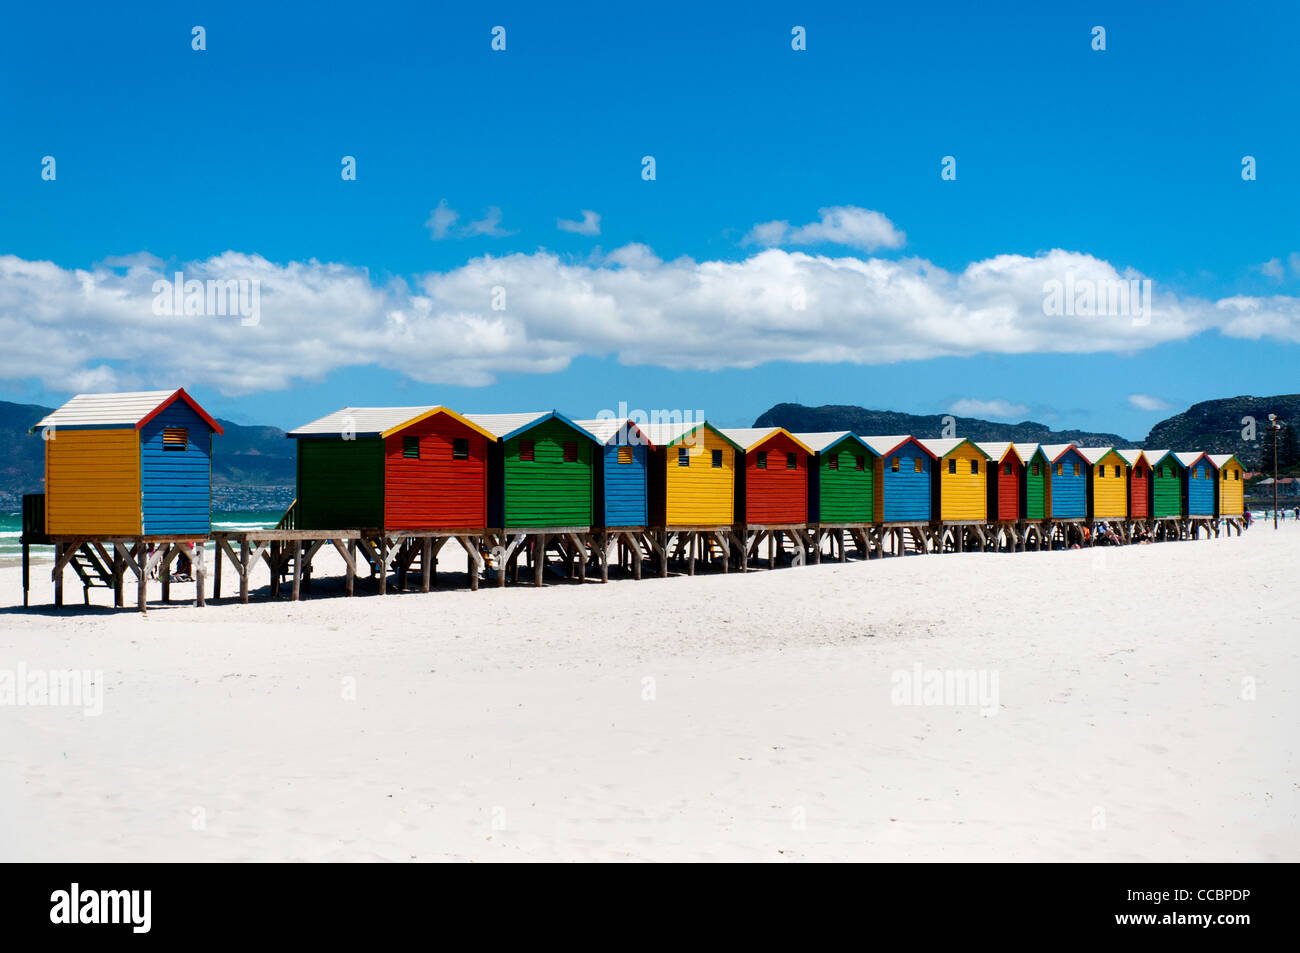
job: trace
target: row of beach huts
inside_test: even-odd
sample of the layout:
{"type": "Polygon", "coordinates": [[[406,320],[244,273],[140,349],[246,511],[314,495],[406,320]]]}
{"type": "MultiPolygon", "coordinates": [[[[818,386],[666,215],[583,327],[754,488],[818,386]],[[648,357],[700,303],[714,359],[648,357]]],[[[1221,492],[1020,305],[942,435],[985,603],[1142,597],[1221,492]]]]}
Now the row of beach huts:
{"type": "Polygon", "coordinates": [[[230,565],[246,602],[254,570],[267,566],[272,596],[290,585],[294,599],[310,588],[313,558],[325,546],[337,551],[345,566],[344,592],[352,595],[357,575],[374,578],[381,592],[417,579],[425,592],[436,578],[438,554],[448,542],[464,549],[471,589],[486,577],[501,585],[527,571],[538,585],[547,577],[608,579],[611,567],[639,579],[647,571],[745,570],[765,557],[768,566],[918,553],[1039,549],[1114,541],[1184,539],[1242,529],[1244,468],[1236,456],[1188,452],[830,433],[793,433],[780,428],[720,428],[700,420],[572,419],[556,411],[513,414],[463,414],[442,406],[345,408],[288,433],[297,442],[297,498],[274,530],[213,531],[210,519],[211,439],[222,427],[183,390],[77,396],[31,428],[45,439],[45,492],[23,499],[24,604],[29,592],[29,546],[54,545],[55,603],[62,604],[62,574],[73,569],[85,589],[112,586],[118,606],[128,579],[136,582],[142,611],[149,577],[161,578],[166,601],[175,562],[192,562],[198,604],[204,604],[205,544],[215,545],[214,594],[220,598],[223,565],[230,565]]]}

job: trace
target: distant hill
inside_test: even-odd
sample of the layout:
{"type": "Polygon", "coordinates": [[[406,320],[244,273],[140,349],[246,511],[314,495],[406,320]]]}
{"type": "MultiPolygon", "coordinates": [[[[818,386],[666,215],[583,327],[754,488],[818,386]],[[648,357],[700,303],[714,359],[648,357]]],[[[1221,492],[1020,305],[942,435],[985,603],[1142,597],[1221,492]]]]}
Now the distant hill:
{"type": "Polygon", "coordinates": [[[781,403],[757,417],[754,427],[782,427],[793,432],[850,431],[864,435],[908,434],[924,438],[941,436],[947,416],[955,417],[955,436],[980,441],[1018,441],[1050,444],[1074,442],[1082,446],[1138,447],[1140,443],[1115,434],[1070,430],[1053,430],[1043,424],[1027,421],[1016,424],[997,423],[977,418],[958,417],[954,415],[918,415],[889,411],[877,411],[849,405],[831,405],[812,407],[791,403],[781,403]]]}
{"type": "MultiPolygon", "coordinates": [[[[295,447],[282,430],[268,426],[247,426],[220,419],[225,433],[213,441],[213,501],[223,508],[279,508],[292,499],[296,468],[295,447]]],[[[50,412],[51,408],[0,401],[0,506],[11,509],[18,508],[22,493],[41,493],[43,480],[43,445],[39,436],[28,434],[29,428],[50,412]]]]}
{"type": "MultiPolygon", "coordinates": [[[[1147,436],[1146,446],[1171,449],[1204,450],[1210,453],[1235,453],[1248,470],[1262,470],[1265,447],[1273,446],[1268,441],[1268,414],[1277,414],[1279,419],[1300,427],[1300,394],[1283,394],[1275,397],[1224,397],[1217,400],[1204,400],[1155,425],[1147,436]],[[1242,417],[1254,419],[1255,440],[1247,440],[1242,437],[1243,430],[1249,432],[1249,423],[1242,423],[1242,417]]],[[[1285,440],[1279,447],[1282,457],[1286,452],[1285,440]]],[[[1289,461],[1282,459],[1278,461],[1285,469],[1289,461]]],[[[1272,467],[1271,454],[1267,466],[1272,467]]]]}

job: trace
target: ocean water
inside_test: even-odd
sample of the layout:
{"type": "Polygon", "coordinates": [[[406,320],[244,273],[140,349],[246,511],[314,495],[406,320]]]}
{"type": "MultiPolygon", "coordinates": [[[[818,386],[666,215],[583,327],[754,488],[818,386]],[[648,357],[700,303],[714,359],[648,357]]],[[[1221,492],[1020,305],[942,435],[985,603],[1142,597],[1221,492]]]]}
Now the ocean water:
{"type": "MultiPolygon", "coordinates": [[[[283,510],[260,510],[256,511],[214,511],[212,515],[213,528],[220,530],[261,529],[273,527],[283,515],[283,510]]],[[[0,513],[0,564],[11,564],[21,559],[20,539],[22,523],[21,512],[0,513]]],[[[33,558],[52,559],[52,547],[33,547],[33,558]]]]}

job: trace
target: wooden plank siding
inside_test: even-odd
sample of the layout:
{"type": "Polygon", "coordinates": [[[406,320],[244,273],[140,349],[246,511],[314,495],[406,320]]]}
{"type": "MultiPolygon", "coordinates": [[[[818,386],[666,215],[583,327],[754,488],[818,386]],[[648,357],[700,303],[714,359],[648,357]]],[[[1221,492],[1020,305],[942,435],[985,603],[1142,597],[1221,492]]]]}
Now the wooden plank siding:
{"type": "Polygon", "coordinates": [[[1151,497],[1153,518],[1176,518],[1183,515],[1182,488],[1182,466],[1170,453],[1153,468],[1151,497]]]}
{"type": "Polygon", "coordinates": [[[990,460],[988,464],[987,489],[988,495],[987,506],[990,519],[1005,522],[1013,522],[1022,518],[1022,488],[1024,484],[1024,466],[1014,449],[1009,449],[1001,460],[990,460]]]}
{"type": "Polygon", "coordinates": [[[734,522],[737,475],[737,450],[708,424],[702,425],[668,446],[651,451],[649,463],[649,509],[651,525],[667,529],[702,526],[729,526],[734,522]]]}
{"type": "Polygon", "coordinates": [[[591,526],[594,522],[594,493],[593,462],[596,446],[589,436],[576,430],[555,417],[550,418],[503,443],[500,469],[501,527],[591,526]],[[520,448],[523,441],[532,441],[533,460],[521,459],[520,448]],[[567,442],[576,444],[576,460],[564,461],[564,446],[567,442]]]}
{"type": "Polygon", "coordinates": [[[46,532],[53,535],[141,535],[142,528],[139,431],[131,429],[57,430],[45,444],[46,532]]]}
{"type": "Polygon", "coordinates": [[[874,521],[875,454],[854,440],[847,438],[817,454],[810,472],[809,501],[810,519],[815,522],[832,523],[865,523],[874,521]]]}
{"type": "Polygon", "coordinates": [[[736,522],[752,525],[806,524],[808,520],[808,474],[810,455],[785,433],[779,433],[744,452],[742,476],[738,484],[736,522]],[[790,466],[791,454],[794,466],[790,466]]]}
{"type": "Polygon", "coordinates": [[[1239,460],[1233,455],[1221,465],[1217,487],[1216,513],[1220,516],[1241,516],[1244,511],[1244,494],[1243,469],[1239,460]]]}
{"type": "Polygon", "coordinates": [[[1054,519],[1084,519],[1087,515],[1087,485],[1089,464],[1076,449],[1071,448],[1058,456],[1051,466],[1049,473],[1051,501],[1050,516],[1054,519]]]}
{"type": "Polygon", "coordinates": [[[874,510],[880,522],[928,522],[931,517],[931,482],[932,458],[914,439],[910,439],[890,453],[875,460],[874,510]]]}
{"type": "Polygon", "coordinates": [[[156,415],[139,431],[143,521],[142,533],[152,535],[175,534],[207,534],[210,530],[211,495],[210,488],[212,432],[206,421],[185,402],[177,399],[156,415]],[[164,442],[165,431],[178,435],[177,428],[184,428],[186,442],[183,449],[171,449],[179,444],[164,442]]]}
{"type": "Polygon", "coordinates": [[[1209,517],[1215,515],[1215,486],[1218,474],[1214,465],[1205,455],[1192,465],[1186,468],[1184,477],[1186,509],[1183,515],[1209,517]]]}
{"type": "Polygon", "coordinates": [[[298,439],[298,471],[297,476],[298,528],[303,529],[374,529],[380,527],[384,517],[384,448],[382,439],[376,436],[351,439],[324,437],[304,437],[298,439]]]}
{"type": "Polygon", "coordinates": [[[627,439],[625,427],[620,434],[621,440],[605,444],[600,449],[601,465],[595,468],[596,498],[595,524],[604,527],[621,527],[644,526],[648,524],[648,478],[649,452],[644,443],[635,443],[627,439]]]}
{"type": "Polygon", "coordinates": [[[1128,517],[1129,475],[1129,465],[1117,452],[1111,450],[1090,466],[1089,485],[1089,516],[1094,519],[1122,519],[1128,517]]]}
{"type": "Polygon", "coordinates": [[[1143,456],[1132,467],[1129,471],[1128,480],[1128,511],[1131,518],[1137,520],[1147,519],[1151,514],[1151,466],[1143,456]]]}
{"type": "Polygon", "coordinates": [[[487,527],[487,437],[445,414],[434,414],[384,438],[383,528],[390,530],[430,530],[487,527]],[[465,440],[466,459],[456,459],[454,453],[456,440],[465,440]],[[413,444],[418,456],[407,456],[408,441],[413,444]]]}
{"type": "Polygon", "coordinates": [[[985,521],[988,513],[987,486],[987,456],[970,442],[964,442],[940,459],[934,468],[932,492],[938,501],[939,519],[946,521],[985,521]]]}
{"type": "Polygon", "coordinates": [[[1049,462],[1042,450],[1037,450],[1025,464],[1023,479],[1024,517],[1030,520],[1043,520],[1049,512],[1047,502],[1047,487],[1049,462]]]}

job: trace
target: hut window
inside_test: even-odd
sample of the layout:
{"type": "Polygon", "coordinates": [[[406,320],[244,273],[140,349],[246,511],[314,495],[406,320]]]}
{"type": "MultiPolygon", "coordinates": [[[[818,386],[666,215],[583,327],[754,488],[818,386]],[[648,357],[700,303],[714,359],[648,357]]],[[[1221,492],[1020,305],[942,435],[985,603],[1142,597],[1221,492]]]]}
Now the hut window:
{"type": "Polygon", "coordinates": [[[948,471],[951,475],[956,473],[956,459],[951,457],[948,461],[948,471]]]}
{"type": "Polygon", "coordinates": [[[1235,468],[1233,472],[1234,474],[1234,481],[1240,481],[1241,477],[1241,471],[1235,468]]]}
{"type": "Polygon", "coordinates": [[[1165,468],[1162,464],[1161,466],[1157,468],[1157,475],[1160,479],[1165,477],[1165,468]]]}
{"type": "Polygon", "coordinates": [[[900,466],[899,458],[896,456],[891,458],[891,472],[899,472],[900,466]]]}
{"type": "Polygon", "coordinates": [[[565,442],[563,445],[563,462],[578,462],[578,446],[576,442],[565,442]]]}
{"type": "MultiPolygon", "coordinates": [[[[1007,461],[1004,466],[1004,475],[1008,476],[1013,475],[1013,464],[1009,461],[1007,461]]],[[[1036,466],[1035,471],[1036,473],[1036,466]]]]}
{"type": "Polygon", "coordinates": [[[756,459],[756,465],[757,469],[767,469],[767,451],[758,451],[756,459]]]}
{"type": "Polygon", "coordinates": [[[797,454],[792,452],[786,452],[786,470],[797,470],[798,468],[797,454]]]}
{"type": "Polygon", "coordinates": [[[973,476],[979,474],[979,461],[972,459],[970,462],[970,472],[973,476]]]}
{"type": "Polygon", "coordinates": [[[865,458],[861,455],[855,455],[855,469],[858,471],[865,471],[865,458]]]}
{"type": "Polygon", "coordinates": [[[678,457],[677,461],[679,467],[689,467],[689,449],[685,447],[678,447],[678,457]]]}
{"type": "Polygon", "coordinates": [[[177,428],[164,428],[163,433],[163,446],[164,450],[175,451],[183,451],[187,448],[188,441],[187,428],[183,427],[177,428]]]}
{"type": "Polygon", "coordinates": [[[723,464],[723,451],[715,449],[711,451],[711,468],[722,468],[723,464]]]}
{"type": "Polygon", "coordinates": [[[1080,476],[1080,467],[1078,463],[1072,464],[1073,472],[1073,476],[1077,477],[1080,476]]]}
{"type": "Polygon", "coordinates": [[[1106,474],[1106,469],[1104,465],[1098,465],[1097,470],[1098,476],[1101,478],[1105,478],[1106,474]]]}
{"type": "Polygon", "coordinates": [[[628,446],[619,446],[617,450],[617,461],[619,465],[629,465],[633,463],[634,456],[632,447],[628,446]]]}
{"type": "Polygon", "coordinates": [[[1032,475],[1036,476],[1040,476],[1039,463],[1033,463],[1031,469],[1032,475]]]}
{"type": "Polygon", "coordinates": [[[519,447],[519,456],[521,461],[535,461],[535,446],[534,441],[528,440],[521,440],[519,447]]]}
{"type": "Polygon", "coordinates": [[[469,456],[469,442],[468,438],[453,438],[453,460],[468,460],[469,456]]]}
{"type": "Polygon", "coordinates": [[[839,470],[839,460],[838,456],[833,456],[829,458],[828,465],[828,469],[833,470],[839,470]]]}
{"type": "Polygon", "coordinates": [[[1226,470],[1223,471],[1222,479],[1226,482],[1229,478],[1229,472],[1226,470]]]}
{"type": "Polygon", "coordinates": [[[1114,465],[1114,471],[1113,475],[1117,478],[1121,477],[1121,465],[1114,465]]]}
{"type": "Polygon", "coordinates": [[[919,473],[923,472],[923,465],[922,460],[919,456],[913,459],[914,469],[914,473],[919,473]]]}
{"type": "Polygon", "coordinates": [[[1196,479],[1199,475],[1199,468],[1193,468],[1191,472],[1191,479],[1196,479]]]}
{"type": "Polygon", "coordinates": [[[1063,466],[1060,462],[1055,465],[1055,475],[1059,477],[1063,475],[1063,466]]]}
{"type": "Polygon", "coordinates": [[[418,436],[407,436],[403,438],[403,458],[420,459],[420,442],[418,436]]]}

